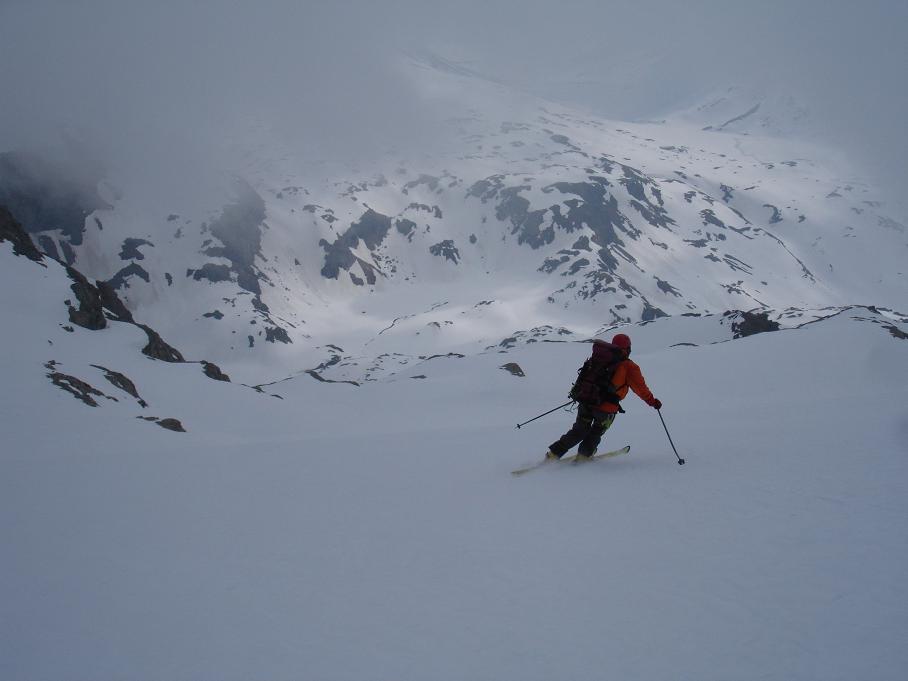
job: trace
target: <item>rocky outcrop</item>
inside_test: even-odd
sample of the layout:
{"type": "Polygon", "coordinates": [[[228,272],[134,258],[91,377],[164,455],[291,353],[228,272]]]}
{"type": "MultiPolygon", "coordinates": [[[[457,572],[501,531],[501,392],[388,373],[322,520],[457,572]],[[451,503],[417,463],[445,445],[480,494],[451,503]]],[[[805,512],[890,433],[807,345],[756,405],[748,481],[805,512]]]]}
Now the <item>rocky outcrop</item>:
{"type": "Polygon", "coordinates": [[[136,324],[146,332],[148,339],[147,345],[142,349],[142,353],[152,358],[167,362],[178,363],[186,361],[180,352],[165,342],[158,333],[146,325],[142,324],[136,324]]]}
{"type": "Polygon", "coordinates": [[[236,274],[238,286],[257,296],[261,294],[258,274],[254,266],[255,259],[261,252],[262,226],[266,216],[264,199],[244,180],[238,180],[235,187],[236,199],[225,207],[220,215],[210,226],[208,231],[224,245],[208,247],[204,253],[209,256],[225,258],[231,262],[230,269],[236,274]]]}
{"type": "Polygon", "coordinates": [[[123,242],[119,256],[121,260],[129,260],[127,259],[141,260],[145,259],[145,255],[139,250],[139,246],[149,246],[154,247],[154,244],[144,239],[136,238],[126,238],[123,242]]]}
{"type": "Polygon", "coordinates": [[[186,432],[185,428],[179,420],[174,418],[164,418],[156,421],[157,424],[163,428],[176,432],[186,432]]]}
{"type": "Polygon", "coordinates": [[[71,288],[76,297],[78,304],[78,309],[68,299],[66,302],[69,309],[69,318],[72,323],[90,330],[98,330],[106,328],[107,320],[104,314],[104,307],[98,289],[89,283],[87,278],[77,270],[68,266],[67,273],[73,281],[71,288]]]}
{"type": "Polygon", "coordinates": [[[161,418],[150,416],[138,416],[137,419],[153,422],[165,429],[175,432],[186,432],[185,428],[179,420],[175,418],[161,418]]]}
{"type": "Polygon", "coordinates": [[[22,227],[15,219],[10,211],[4,206],[0,204],[0,242],[9,241],[13,244],[13,250],[16,255],[24,256],[36,262],[42,262],[42,256],[29,236],[22,227]]]}
{"type": "Polygon", "coordinates": [[[499,368],[508,372],[512,375],[518,377],[525,377],[525,374],[520,365],[514,362],[508,362],[499,368]]]}
{"type": "Polygon", "coordinates": [[[723,316],[727,318],[733,318],[731,326],[734,338],[741,338],[765,332],[776,331],[780,329],[780,325],[777,321],[770,320],[766,312],[748,311],[728,311],[723,316]]]}
{"type": "Polygon", "coordinates": [[[133,381],[123,374],[99,365],[91,365],[104,372],[106,380],[119,389],[125,392],[137,400],[138,403],[144,408],[148,406],[146,402],[140,397],[137,389],[133,381]]]}
{"type": "MultiPolygon", "coordinates": [[[[391,227],[391,218],[369,209],[345,232],[332,243],[321,238],[319,244],[325,251],[325,263],[321,271],[323,277],[337,279],[341,269],[349,271],[355,264],[359,263],[368,283],[372,286],[377,281],[376,275],[381,272],[373,265],[355,256],[353,252],[361,240],[370,251],[375,249],[383,242],[391,227]]],[[[358,285],[363,285],[362,279],[351,279],[358,285]]]]}
{"type": "Polygon", "coordinates": [[[201,363],[203,367],[203,373],[211,379],[226,382],[230,382],[229,376],[225,373],[214,363],[203,360],[201,363]]]}
{"type": "Polygon", "coordinates": [[[115,321],[134,323],[132,315],[119,298],[111,285],[105,282],[98,282],[94,286],[81,272],[68,265],[66,269],[68,275],[73,282],[71,289],[75,295],[78,303],[78,309],[68,300],[70,322],[91,330],[106,329],[108,316],[115,321]]]}
{"type": "Polygon", "coordinates": [[[97,209],[111,207],[99,197],[96,188],[102,174],[100,168],[88,162],[82,162],[76,167],[66,167],[57,163],[52,163],[35,154],[15,152],[0,153],[0,204],[7,206],[28,234],[48,230],[59,230],[74,246],[82,243],[86,217],[97,209]]]}
{"type": "Polygon", "coordinates": [[[137,277],[143,280],[147,283],[150,282],[150,275],[143,267],[134,262],[129,265],[119,270],[108,282],[113,289],[129,288],[128,278],[132,277],[137,277]]]}
{"type": "MultiPolygon", "coordinates": [[[[86,382],[76,377],[52,370],[47,375],[54,385],[69,393],[87,405],[94,407],[99,407],[98,402],[93,398],[102,397],[116,401],[116,398],[108,396],[101,391],[95,388],[86,382]]],[[[49,363],[48,368],[52,367],[54,363],[49,363]]]]}

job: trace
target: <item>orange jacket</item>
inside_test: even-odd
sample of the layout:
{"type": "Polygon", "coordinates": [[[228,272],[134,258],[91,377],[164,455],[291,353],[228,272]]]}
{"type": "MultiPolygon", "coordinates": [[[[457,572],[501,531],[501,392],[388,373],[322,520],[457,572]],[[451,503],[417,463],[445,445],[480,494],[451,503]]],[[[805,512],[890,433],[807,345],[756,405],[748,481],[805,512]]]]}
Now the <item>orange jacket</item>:
{"type": "MultiPolygon", "coordinates": [[[[618,398],[622,400],[626,397],[629,387],[645,402],[652,407],[656,401],[645,381],[639,366],[633,361],[627,358],[619,363],[613,374],[611,383],[615,386],[618,398]]],[[[598,409],[605,412],[612,413],[618,412],[618,405],[606,402],[601,404],[598,409]]]]}

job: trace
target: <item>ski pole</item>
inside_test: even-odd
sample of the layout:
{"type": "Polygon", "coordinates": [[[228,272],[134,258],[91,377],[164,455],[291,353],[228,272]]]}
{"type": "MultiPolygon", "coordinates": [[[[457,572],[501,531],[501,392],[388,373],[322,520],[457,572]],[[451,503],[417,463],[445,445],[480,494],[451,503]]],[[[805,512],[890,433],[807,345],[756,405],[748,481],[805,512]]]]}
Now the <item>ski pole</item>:
{"type": "Polygon", "coordinates": [[[657,410],[664,429],[667,435],[672,448],[675,454],[678,459],[678,464],[681,465],[685,464],[685,460],[679,456],[677,451],[674,445],[666,425],[664,419],[661,414],[661,410],[657,410]]]}
{"type": "Polygon", "coordinates": [[[517,429],[519,429],[523,426],[557,410],[565,407],[571,404],[574,400],[571,400],[531,419],[525,422],[517,424],[517,429]]]}

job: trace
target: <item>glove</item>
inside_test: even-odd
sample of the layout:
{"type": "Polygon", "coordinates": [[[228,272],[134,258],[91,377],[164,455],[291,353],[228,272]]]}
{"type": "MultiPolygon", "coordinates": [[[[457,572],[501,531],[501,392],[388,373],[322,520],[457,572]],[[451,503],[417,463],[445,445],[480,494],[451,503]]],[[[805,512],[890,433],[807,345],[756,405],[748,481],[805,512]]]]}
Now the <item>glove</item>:
{"type": "Polygon", "coordinates": [[[662,402],[658,399],[653,398],[655,399],[654,400],[651,405],[653,407],[657,410],[661,410],[662,404],[662,402]]]}

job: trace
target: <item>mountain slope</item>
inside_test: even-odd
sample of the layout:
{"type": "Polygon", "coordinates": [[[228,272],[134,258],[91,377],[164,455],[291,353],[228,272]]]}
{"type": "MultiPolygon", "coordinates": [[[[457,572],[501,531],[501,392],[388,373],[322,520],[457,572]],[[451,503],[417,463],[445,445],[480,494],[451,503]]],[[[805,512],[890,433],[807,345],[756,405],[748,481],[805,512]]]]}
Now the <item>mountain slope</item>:
{"type": "MultiPolygon", "coordinates": [[[[240,175],[218,204],[170,209],[166,198],[143,195],[142,187],[113,188],[114,177],[66,205],[84,220],[83,232],[26,223],[48,249],[56,249],[92,277],[111,282],[129,307],[193,354],[209,356],[251,381],[295,367],[313,369],[332,359],[331,345],[359,357],[383,345],[387,351],[415,355],[493,345],[519,330],[548,327],[588,334],[603,326],[684,313],[712,314],[734,309],[809,309],[858,303],[898,308],[907,290],[904,267],[908,239],[896,206],[888,207],[872,189],[847,176],[847,164],[831,152],[790,139],[759,137],[731,125],[703,126],[703,114],[683,113],[655,125],[611,122],[515,93],[498,83],[410,58],[403,66],[417,93],[448,113],[448,122],[426,154],[403,150],[354,164],[301,158],[283,148],[261,127],[246,137],[240,175]]],[[[46,171],[33,171],[30,190],[18,165],[17,181],[31,203],[57,205],[60,195],[40,190],[46,171]]]]}
{"type": "MultiPolygon", "coordinates": [[[[188,433],[178,434],[130,420],[111,419],[61,393],[52,413],[67,429],[27,427],[37,416],[17,412],[2,455],[0,535],[10,551],[0,579],[0,670],[9,678],[58,678],[74,672],[95,678],[232,678],[310,676],[322,678],[542,678],[612,675],[628,678],[899,678],[908,660],[899,635],[906,625],[903,569],[908,549],[901,532],[907,513],[905,319],[857,309],[795,329],[720,342],[668,347],[658,339],[692,335],[675,325],[711,325],[709,318],[662,319],[632,330],[639,360],[687,466],[677,466],[655,413],[633,397],[605,441],[634,447],[628,456],[585,468],[564,468],[513,479],[508,470],[537,457],[574,417],[561,411],[518,431],[512,425],[560,402],[589,346],[576,343],[537,343],[473,357],[427,359],[407,377],[360,386],[320,383],[304,376],[272,387],[280,401],[224,382],[195,385],[178,365],[168,365],[167,391],[174,413],[191,409],[188,433]],[[506,361],[519,363],[525,378],[499,369],[506,361]]],[[[140,390],[157,402],[162,387],[146,379],[140,390]]]]}

